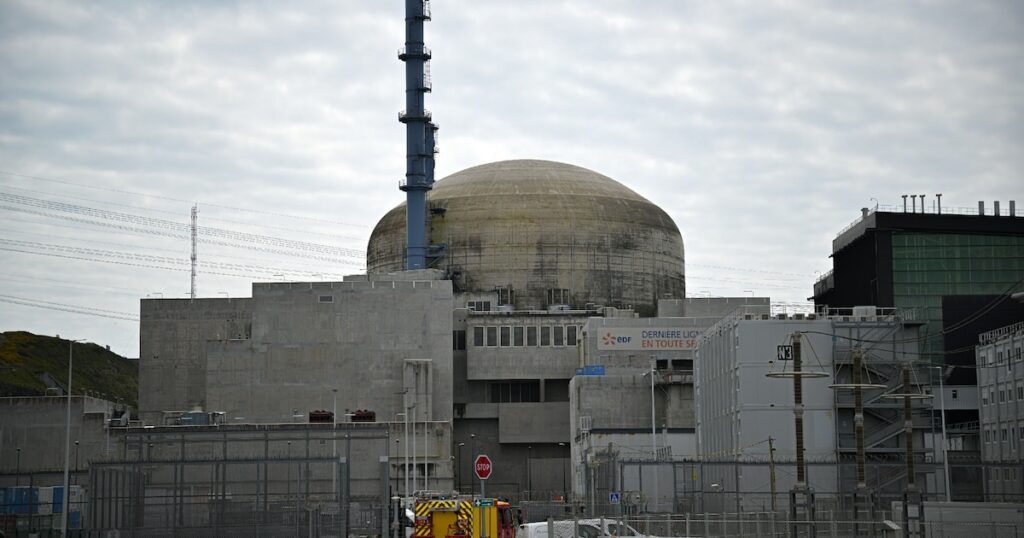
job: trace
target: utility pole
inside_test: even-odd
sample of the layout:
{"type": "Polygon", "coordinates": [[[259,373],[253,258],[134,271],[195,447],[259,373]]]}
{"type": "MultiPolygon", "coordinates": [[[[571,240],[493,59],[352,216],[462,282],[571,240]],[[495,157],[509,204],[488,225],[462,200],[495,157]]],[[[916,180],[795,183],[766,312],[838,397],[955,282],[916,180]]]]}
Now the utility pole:
{"type": "Polygon", "coordinates": [[[769,448],[770,485],[771,501],[771,508],[773,515],[776,510],[776,475],[774,454],[775,450],[774,445],[774,437],[769,436],[768,440],[769,448]]]}

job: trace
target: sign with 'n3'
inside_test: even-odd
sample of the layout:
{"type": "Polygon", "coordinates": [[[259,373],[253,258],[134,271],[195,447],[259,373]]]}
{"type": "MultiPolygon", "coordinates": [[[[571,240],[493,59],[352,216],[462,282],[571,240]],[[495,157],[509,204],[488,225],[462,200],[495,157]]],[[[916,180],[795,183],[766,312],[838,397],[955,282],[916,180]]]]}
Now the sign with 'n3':
{"type": "Polygon", "coordinates": [[[702,330],[693,328],[624,327],[604,327],[598,333],[598,350],[625,350],[629,351],[640,350],[645,351],[668,350],[692,350],[697,348],[702,330]]]}

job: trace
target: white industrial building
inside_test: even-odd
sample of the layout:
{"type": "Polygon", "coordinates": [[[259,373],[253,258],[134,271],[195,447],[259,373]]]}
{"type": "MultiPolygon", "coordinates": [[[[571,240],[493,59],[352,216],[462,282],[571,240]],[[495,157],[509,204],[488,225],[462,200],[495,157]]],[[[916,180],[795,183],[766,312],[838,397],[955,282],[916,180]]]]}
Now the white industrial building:
{"type": "Polygon", "coordinates": [[[917,360],[917,323],[894,310],[870,308],[856,312],[826,312],[822,315],[762,316],[740,313],[727,317],[703,333],[695,362],[694,381],[698,457],[703,461],[704,481],[736,495],[707,498],[705,506],[720,510],[760,510],[771,505],[771,460],[775,460],[777,505],[788,505],[788,493],[796,484],[796,447],[793,378],[768,376],[794,370],[790,359],[780,360],[779,346],[790,346],[799,333],[802,371],[824,373],[823,377],[802,379],[804,457],[807,463],[806,485],[821,499],[855,491],[856,450],[852,390],[841,386],[851,384],[852,351],[858,348],[865,353],[862,382],[885,386],[864,392],[865,453],[868,466],[866,486],[878,496],[898,496],[907,487],[907,472],[901,457],[907,451],[901,400],[886,398],[910,391],[921,396],[913,400],[913,460],[932,465],[916,467],[914,479],[921,492],[942,492],[941,452],[941,433],[933,424],[928,369],[917,360]],[[911,387],[903,387],[900,375],[905,364],[911,370],[911,387]],[[725,462],[739,465],[716,465],[725,462]]]}

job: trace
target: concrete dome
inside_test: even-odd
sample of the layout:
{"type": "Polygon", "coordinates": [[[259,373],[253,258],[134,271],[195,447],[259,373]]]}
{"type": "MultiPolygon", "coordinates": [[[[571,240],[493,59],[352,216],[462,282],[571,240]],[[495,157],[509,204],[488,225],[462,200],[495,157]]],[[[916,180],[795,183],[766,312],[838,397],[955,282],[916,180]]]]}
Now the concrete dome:
{"type": "MultiPolygon", "coordinates": [[[[615,180],[584,168],[556,162],[535,160],[511,160],[477,166],[455,173],[437,182],[428,196],[428,231],[430,244],[447,244],[446,255],[430,265],[448,271],[458,291],[487,292],[511,286],[516,308],[544,308],[550,303],[567,303],[579,309],[589,302],[613,307],[632,305],[643,315],[653,315],[658,297],[684,297],[684,247],[678,228],[663,210],[615,180]]],[[[367,249],[367,269],[370,274],[398,271],[404,269],[405,232],[405,203],[389,211],[374,228],[367,249]]]]}

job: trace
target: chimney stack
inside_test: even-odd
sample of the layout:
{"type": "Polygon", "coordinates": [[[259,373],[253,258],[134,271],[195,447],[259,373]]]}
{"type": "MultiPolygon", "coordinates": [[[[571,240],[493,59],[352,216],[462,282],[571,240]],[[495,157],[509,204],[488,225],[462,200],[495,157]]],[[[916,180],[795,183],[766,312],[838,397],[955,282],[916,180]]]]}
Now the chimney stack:
{"type": "Polygon", "coordinates": [[[978,212],[979,216],[981,216],[985,215],[984,202],[979,200],[978,205],[978,212]]]}
{"type": "Polygon", "coordinates": [[[993,204],[993,215],[998,217],[999,215],[1000,217],[1000,205],[999,201],[994,201],[993,204]]]}

